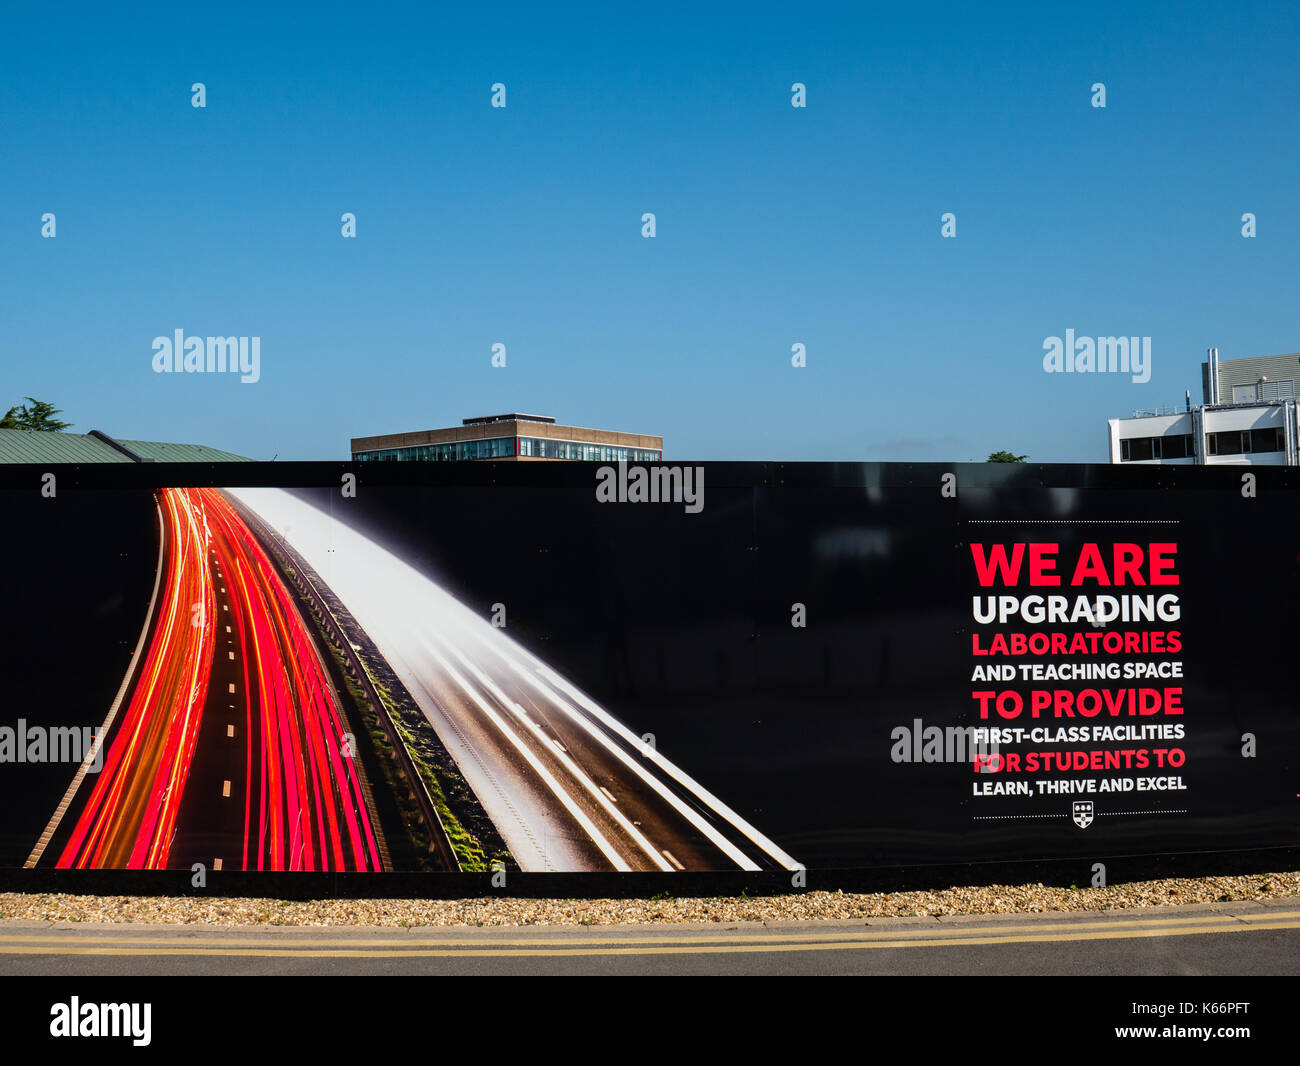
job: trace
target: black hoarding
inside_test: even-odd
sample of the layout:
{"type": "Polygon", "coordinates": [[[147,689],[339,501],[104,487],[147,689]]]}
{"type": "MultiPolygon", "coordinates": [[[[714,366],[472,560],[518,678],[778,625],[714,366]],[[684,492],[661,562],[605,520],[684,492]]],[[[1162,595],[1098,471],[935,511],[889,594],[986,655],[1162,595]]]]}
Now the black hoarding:
{"type": "Polygon", "coordinates": [[[0,471],[7,592],[2,623],[7,705],[0,726],[0,867],[46,870],[569,872],[793,871],[1292,847],[1300,834],[1296,660],[1300,553],[1296,477],[1284,469],[1130,468],[1009,464],[383,464],[13,467],[0,471]]]}

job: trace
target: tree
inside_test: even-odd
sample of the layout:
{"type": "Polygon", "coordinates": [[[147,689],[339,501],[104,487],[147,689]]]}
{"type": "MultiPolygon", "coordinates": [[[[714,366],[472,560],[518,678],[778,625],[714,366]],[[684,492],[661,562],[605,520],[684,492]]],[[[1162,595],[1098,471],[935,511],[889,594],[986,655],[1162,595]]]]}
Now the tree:
{"type": "Polygon", "coordinates": [[[26,405],[11,407],[0,421],[0,429],[24,429],[28,430],[57,432],[68,428],[71,424],[53,417],[63,412],[44,401],[38,401],[28,395],[30,407],[26,405]]]}
{"type": "Polygon", "coordinates": [[[1016,455],[1008,451],[1001,450],[993,452],[989,456],[986,462],[1009,463],[1023,463],[1029,457],[1026,455],[1016,455]]]}

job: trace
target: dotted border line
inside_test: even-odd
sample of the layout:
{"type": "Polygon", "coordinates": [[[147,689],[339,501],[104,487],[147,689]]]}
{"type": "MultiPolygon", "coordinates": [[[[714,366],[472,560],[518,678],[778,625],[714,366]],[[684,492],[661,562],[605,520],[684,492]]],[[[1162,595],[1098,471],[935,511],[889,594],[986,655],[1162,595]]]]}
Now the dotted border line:
{"type": "MultiPolygon", "coordinates": [[[[1032,814],[972,816],[972,820],[1000,820],[1050,818],[1073,818],[1072,814],[1032,814]]],[[[1095,816],[1136,816],[1189,813],[1186,809],[1159,809],[1155,810],[1120,812],[1095,812],[1095,816]]]]}
{"type": "Polygon", "coordinates": [[[1070,815],[1062,814],[1021,814],[1015,815],[972,816],[972,820],[998,820],[1021,819],[1048,818],[1062,818],[1071,817],[1070,815]]]}
{"type": "Polygon", "coordinates": [[[1179,524],[1181,520],[1171,519],[1145,519],[1125,520],[1103,519],[989,519],[985,520],[973,519],[965,519],[966,524],[1050,524],[1054,525],[1079,523],[1092,525],[1101,524],[1179,524]]]}
{"type": "Polygon", "coordinates": [[[1096,812],[1098,816],[1111,816],[1142,815],[1188,813],[1187,809],[1162,809],[1160,810],[1155,810],[1128,812],[1096,812]]]}

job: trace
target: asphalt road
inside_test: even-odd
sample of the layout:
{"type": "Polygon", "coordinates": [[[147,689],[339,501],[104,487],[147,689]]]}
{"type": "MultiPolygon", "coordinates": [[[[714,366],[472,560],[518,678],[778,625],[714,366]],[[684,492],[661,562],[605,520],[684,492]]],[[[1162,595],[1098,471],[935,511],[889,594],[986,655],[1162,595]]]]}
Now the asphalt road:
{"type": "Polygon", "coordinates": [[[1011,917],[874,919],[870,922],[810,922],[765,926],[757,923],[600,927],[456,928],[452,929],[142,926],[0,922],[0,974],[62,976],[227,975],[874,975],[1083,976],[1148,975],[1300,975],[1300,908],[1294,899],[1261,903],[1208,905],[1083,915],[1047,914],[1011,917]]]}
{"type": "Polygon", "coordinates": [[[280,489],[227,489],[296,550],[347,607],[418,704],[524,871],[649,871],[800,868],[795,859],[562,676],[410,566],[341,521],[280,489]]]}

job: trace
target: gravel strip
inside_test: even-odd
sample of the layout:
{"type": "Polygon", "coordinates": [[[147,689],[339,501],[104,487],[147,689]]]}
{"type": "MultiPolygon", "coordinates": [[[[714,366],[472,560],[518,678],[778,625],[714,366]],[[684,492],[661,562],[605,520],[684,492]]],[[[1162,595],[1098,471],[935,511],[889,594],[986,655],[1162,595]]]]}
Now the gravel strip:
{"type": "Polygon", "coordinates": [[[0,893],[0,919],[35,921],[308,926],[479,926],[602,925],[667,922],[785,922],[809,919],[860,920],[883,917],[1037,913],[1157,907],[1162,905],[1273,899],[1300,896],[1300,870],[1277,873],[1133,882],[1101,889],[1070,889],[1039,884],[954,887],[941,890],[865,894],[815,891],[780,896],[625,900],[522,899],[501,897],[449,900],[334,899],[311,901],[239,898],[154,897],[0,893]]]}

